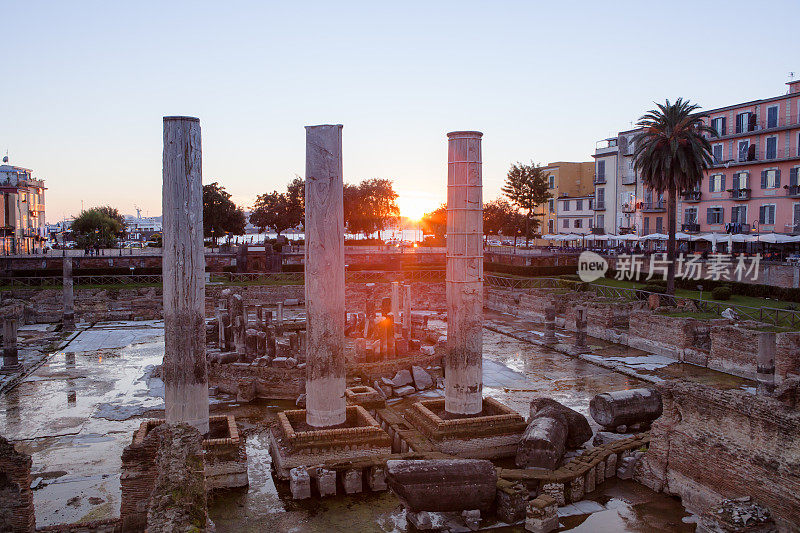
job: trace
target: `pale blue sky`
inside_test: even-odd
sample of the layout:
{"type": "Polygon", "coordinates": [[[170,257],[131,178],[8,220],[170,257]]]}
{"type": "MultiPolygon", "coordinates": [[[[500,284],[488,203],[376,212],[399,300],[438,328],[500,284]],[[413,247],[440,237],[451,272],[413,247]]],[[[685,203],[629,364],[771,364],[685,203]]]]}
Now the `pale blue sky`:
{"type": "Polygon", "coordinates": [[[31,168],[48,183],[47,216],[50,222],[97,204],[111,204],[130,214],[138,204],[146,214],[160,214],[162,116],[183,114],[200,117],[203,131],[204,182],[219,181],[245,206],[260,193],[282,188],[293,176],[304,172],[304,128],[307,124],[343,123],[345,181],[382,176],[394,179],[405,213],[415,215],[444,201],[446,173],[446,132],[462,128],[484,131],[484,199],[496,198],[510,162],[519,161],[589,160],[597,141],[627,127],[657,100],[684,96],[708,108],[785,93],[789,71],[800,72],[800,2],[796,0],[753,2],[696,0],[654,3],[577,1],[545,2],[58,2],[5,1],[0,4],[2,26],[0,104],[0,151],[8,150],[12,163],[31,168]]]}

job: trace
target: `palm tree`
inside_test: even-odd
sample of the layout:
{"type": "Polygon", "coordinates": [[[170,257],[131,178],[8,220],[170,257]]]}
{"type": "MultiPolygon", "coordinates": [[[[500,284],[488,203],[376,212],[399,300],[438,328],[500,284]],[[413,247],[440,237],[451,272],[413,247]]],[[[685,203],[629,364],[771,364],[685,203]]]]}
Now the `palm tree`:
{"type": "Polygon", "coordinates": [[[634,167],[641,175],[645,184],[655,191],[668,193],[668,231],[669,235],[667,251],[668,266],[667,279],[667,294],[674,295],[676,213],[677,197],[679,191],[691,190],[701,181],[704,173],[711,165],[713,160],[710,143],[704,135],[717,136],[716,131],[704,123],[705,115],[694,112],[700,107],[679,97],[673,105],[668,99],[664,104],[656,104],[658,108],[649,111],[639,119],[637,125],[644,129],[635,135],[634,167]]]}

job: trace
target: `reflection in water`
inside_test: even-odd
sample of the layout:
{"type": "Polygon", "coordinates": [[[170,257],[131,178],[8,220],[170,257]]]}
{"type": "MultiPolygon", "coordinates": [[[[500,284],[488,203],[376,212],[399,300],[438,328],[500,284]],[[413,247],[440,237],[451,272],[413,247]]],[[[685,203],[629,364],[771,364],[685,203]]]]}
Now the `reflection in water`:
{"type": "Polygon", "coordinates": [[[6,402],[5,417],[7,428],[14,429],[20,425],[20,407],[19,392],[16,387],[5,393],[6,402]]]}
{"type": "Polygon", "coordinates": [[[65,354],[65,358],[66,368],[69,369],[74,369],[76,366],[75,357],[75,353],[73,352],[68,352],[65,354]]]}

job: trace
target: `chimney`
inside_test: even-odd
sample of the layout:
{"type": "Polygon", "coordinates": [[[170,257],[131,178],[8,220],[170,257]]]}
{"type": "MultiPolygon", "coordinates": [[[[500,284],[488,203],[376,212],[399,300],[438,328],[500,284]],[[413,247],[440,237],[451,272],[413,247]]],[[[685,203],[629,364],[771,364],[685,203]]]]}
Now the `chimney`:
{"type": "Polygon", "coordinates": [[[789,93],[791,94],[800,93],[800,79],[796,80],[793,80],[786,83],[790,86],[789,93]]]}

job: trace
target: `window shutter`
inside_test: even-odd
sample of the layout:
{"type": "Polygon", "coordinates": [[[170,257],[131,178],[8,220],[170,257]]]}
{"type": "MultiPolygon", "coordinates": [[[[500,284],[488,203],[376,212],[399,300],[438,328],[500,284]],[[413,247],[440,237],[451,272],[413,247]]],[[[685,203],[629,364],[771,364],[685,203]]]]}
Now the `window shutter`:
{"type": "Polygon", "coordinates": [[[791,169],[790,170],[790,180],[789,185],[792,186],[796,186],[798,181],[798,168],[796,167],[791,169]]]}
{"type": "Polygon", "coordinates": [[[732,177],[732,189],[737,190],[740,188],[740,181],[739,174],[734,174],[732,177]]]}
{"type": "Polygon", "coordinates": [[[776,187],[780,187],[780,184],[781,170],[779,169],[776,170],[775,181],[775,185],[776,187]]]}
{"type": "Polygon", "coordinates": [[[722,136],[726,135],[726,121],[727,121],[726,117],[723,117],[722,120],[722,126],[721,130],[722,130],[721,134],[722,136]]]}
{"type": "Polygon", "coordinates": [[[725,184],[726,180],[726,178],[725,174],[722,174],[721,177],[721,190],[724,191],[726,190],[725,184]]]}
{"type": "Polygon", "coordinates": [[[766,206],[760,206],[759,211],[759,223],[761,224],[765,224],[765,222],[766,206]]]}
{"type": "Polygon", "coordinates": [[[707,208],[707,223],[710,224],[712,223],[712,208],[707,208]]]}
{"type": "Polygon", "coordinates": [[[766,189],[767,186],[766,181],[766,171],[762,170],[761,173],[761,187],[762,189],[766,189]]]}
{"type": "Polygon", "coordinates": [[[709,184],[709,192],[714,192],[714,182],[715,180],[714,175],[710,175],[709,178],[708,182],[709,184]]]}

